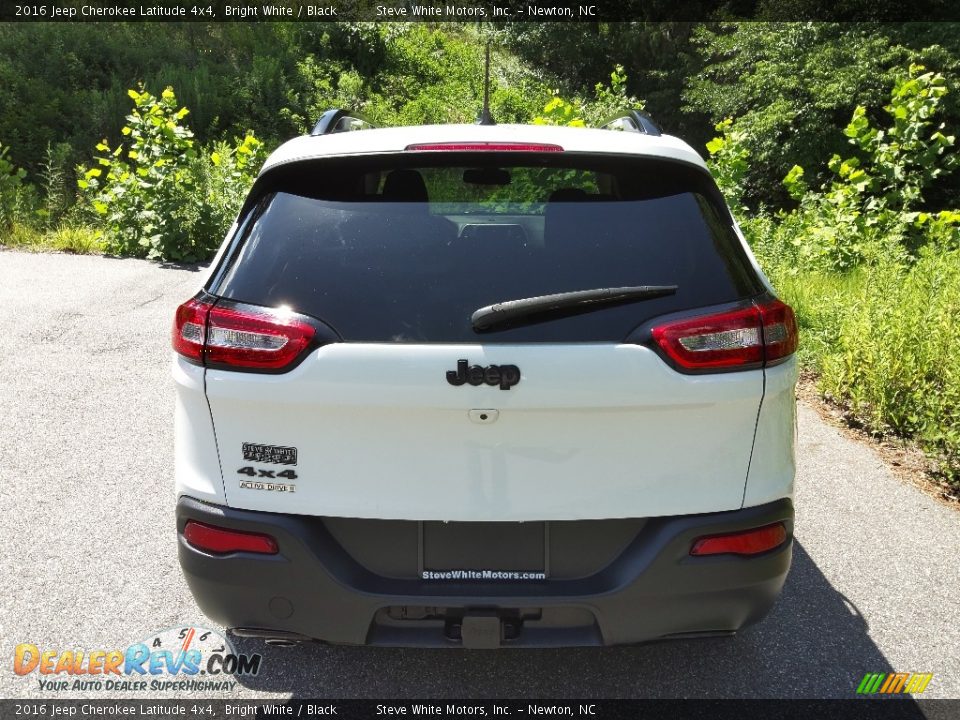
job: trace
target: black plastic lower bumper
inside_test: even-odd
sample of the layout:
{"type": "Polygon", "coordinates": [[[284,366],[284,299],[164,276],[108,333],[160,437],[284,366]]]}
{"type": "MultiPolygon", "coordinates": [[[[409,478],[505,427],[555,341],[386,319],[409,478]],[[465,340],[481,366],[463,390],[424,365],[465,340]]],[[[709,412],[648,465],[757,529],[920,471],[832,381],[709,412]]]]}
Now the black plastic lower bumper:
{"type": "Polygon", "coordinates": [[[194,597],[206,615],[220,624],[266,637],[288,633],[334,643],[398,646],[567,646],[636,643],[665,637],[731,633],[764,617],[777,598],[790,568],[794,509],[789,499],[736,511],[648,519],[636,535],[604,568],[582,578],[511,581],[439,581],[378,575],[352,557],[318,518],[230,509],[182,497],[176,506],[180,562],[194,597]],[[751,558],[729,555],[693,558],[688,551],[699,536],[749,529],[780,521],[786,525],[789,540],[781,547],[751,558]],[[219,557],[194,548],[182,536],[185,524],[191,519],[232,529],[270,534],[278,541],[278,555],[232,554],[219,557]]]}

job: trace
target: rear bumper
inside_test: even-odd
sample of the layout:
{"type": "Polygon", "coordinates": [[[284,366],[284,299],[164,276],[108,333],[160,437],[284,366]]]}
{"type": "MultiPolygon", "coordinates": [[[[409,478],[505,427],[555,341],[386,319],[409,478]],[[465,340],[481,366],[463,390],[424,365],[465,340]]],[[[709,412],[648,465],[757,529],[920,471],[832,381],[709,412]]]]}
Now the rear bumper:
{"type": "Polygon", "coordinates": [[[526,581],[457,582],[388,577],[372,572],[349,555],[319,518],[231,509],[181,496],[177,506],[179,558],[190,589],[206,616],[230,628],[293,634],[334,643],[397,646],[566,646],[635,643],[667,637],[731,633],[762,618],[775,602],[790,568],[794,511],[789,498],[736,511],[649,519],[610,564],[585,578],[526,581]],[[788,542],[773,551],[749,558],[735,556],[691,557],[688,552],[696,537],[752,528],[782,520],[788,530],[788,542]],[[266,533],[276,538],[280,553],[272,556],[238,553],[218,557],[192,547],[181,534],[190,519],[239,530],[266,533]]]}

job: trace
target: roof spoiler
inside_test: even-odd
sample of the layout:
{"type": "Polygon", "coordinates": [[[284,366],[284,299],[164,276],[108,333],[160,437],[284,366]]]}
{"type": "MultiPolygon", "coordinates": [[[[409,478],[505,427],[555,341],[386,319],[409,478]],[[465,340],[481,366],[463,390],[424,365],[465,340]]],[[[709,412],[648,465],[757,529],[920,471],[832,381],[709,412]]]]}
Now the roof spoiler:
{"type": "Polygon", "coordinates": [[[358,113],[340,108],[334,108],[323,113],[309,134],[313,136],[318,136],[342,132],[354,131],[374,128],[375,126],[358,113]]]}
{"type": "Polygon", "coordinates": [[[601,129],[635,132],[653,136],[662,136],[662,130],[649,114],[639,109],[623,110],[597,126],[601,129]]]}

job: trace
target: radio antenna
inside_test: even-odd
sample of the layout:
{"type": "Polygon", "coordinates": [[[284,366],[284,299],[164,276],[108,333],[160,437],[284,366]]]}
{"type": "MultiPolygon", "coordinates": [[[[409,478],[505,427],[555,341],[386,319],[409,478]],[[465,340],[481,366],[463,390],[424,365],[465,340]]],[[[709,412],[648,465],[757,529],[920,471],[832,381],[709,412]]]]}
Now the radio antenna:
{"type": "Polygon", "coordinates": [[[488,41],[486,46],[485,65],[484,94],[483,107],[477,122],[478,125],[497,125],[490,112],[489,103],[490,77],[490,41],[488,41]]]}

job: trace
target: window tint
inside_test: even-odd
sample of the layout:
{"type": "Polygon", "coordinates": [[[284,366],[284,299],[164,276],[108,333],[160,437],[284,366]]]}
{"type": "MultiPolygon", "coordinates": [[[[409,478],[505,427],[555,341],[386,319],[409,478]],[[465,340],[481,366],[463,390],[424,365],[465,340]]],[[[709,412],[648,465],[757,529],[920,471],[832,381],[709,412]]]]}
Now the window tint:
{"type": "Polygon", "coordinates": [[[467,162],[425,165],[384,166],[383,159],[321,164],[296,169],[257,186],[255,215],[214,292],[230,299],[268,306],[285,305],[328,322],[347,341],[394,342],[531,342],[620,341],[638,325],[656,315],[737,300],[760,291],[711,180],[700,171],[673,163],[577,159],[576,164],[515,166],[516,158],[486,157],[481,165],[474,156],[467,162]],[[569,291],[635,285],[679,285],[676,295],[479,335],[472,330],[469,317],[477,308],[502,301],[569,291]]]}

